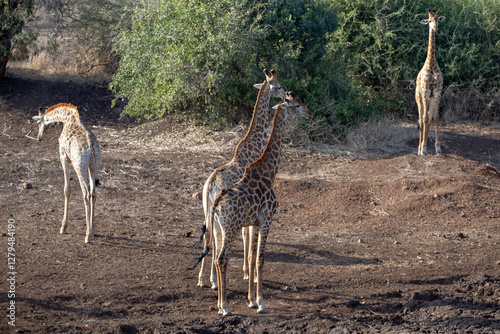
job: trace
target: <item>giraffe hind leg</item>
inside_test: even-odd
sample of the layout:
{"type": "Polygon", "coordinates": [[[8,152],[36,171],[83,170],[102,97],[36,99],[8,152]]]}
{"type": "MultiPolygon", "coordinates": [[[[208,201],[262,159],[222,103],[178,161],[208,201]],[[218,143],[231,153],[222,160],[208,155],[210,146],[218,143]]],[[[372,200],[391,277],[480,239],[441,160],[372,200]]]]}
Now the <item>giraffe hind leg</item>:
{"type": "Polygon", "coordinates": [[[70,181],[69,174],[69,161],[66,157],[62,156],[61,159],[64,175],[64,194],[65,198],[64,209],[64,213],[60,230],[60,234],[66,234],[69,232],[67,231],[68,213],[69,200],[71,193],[71,189],[69,181],[70,181]]]}
{"type": "MultiPolygon", "coordinates": [[[[86,232],[85,243],[91,243],[93,238],[92,234],[91,217],[93,213],[93,204],[91,207],[91,196],[92,196],[90,187],[89,178],[89,173],[88,166],[84,167],[73,162],[73,166],[77,174],[80,184],[82,192],[84,203],[85,208],[86,224],[86,232]]],[[[92,198],[92,203],[94,200],[92,198]]]]}
{"type": "Polygon", "coordinates": [[[422,155],[425,154],[424,151],[424,145],[423,147],[424,142],[425,120],[426,111],[425,110],[425,102],[423,96],[419,93],[416,94],[416,99],[418,110],[419,117],[418,121],[419,127],[419,140],[418,151],[418,155],[422,155]]]}
{"type": "Polygon", "coordinates": [[[89,168],[89,204],[90,208],[89,215],[89,224],[90,236],[90,240],[93,240],[96,233],[96,230],[94,222],[94,211],[96,199],[95,187],[95,183],[96,177],[92,171],[90,167],[89,168]]]}
{"type": "Polygon", "coordinates": [[[435,132],[434,130],[435,136],[435,151],[437,155],[441,154],[442,152],[439,137],[439,111],[438,109],[439,105],[439,101],[437,98],[432,105],[431,108],[431,114],[434,122],[435,128],[435,132]]]}

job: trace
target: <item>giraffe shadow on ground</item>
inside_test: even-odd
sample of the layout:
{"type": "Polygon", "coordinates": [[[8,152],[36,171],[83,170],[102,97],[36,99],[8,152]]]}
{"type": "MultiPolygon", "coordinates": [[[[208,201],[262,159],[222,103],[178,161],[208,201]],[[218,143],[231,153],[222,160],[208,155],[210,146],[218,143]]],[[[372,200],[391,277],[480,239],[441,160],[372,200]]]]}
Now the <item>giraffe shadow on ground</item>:
{"type": "MultiPolygon", "coordinates": [[[[296,249],[290,252],[284,251],[282,252],[269,250],[265,252],[265,262],[282,263],[288,263],[330,266],[340,266],[363,265],[376,265],[380,264],[380,260],[375,258],[371,259],[338,255],[328,251],[316,249],[316,248],[309,245],[296,244],[296,245],[273,243],[266,243],[270,246],[275,246],[281,248],[286,247],[296,249]]],[[[236,258],[243,258],[243,253],[240,251],[235,251],[233,255],[236,258]]]]}
{"type": "MultiPolygon", "coordinates": [[[[485,136],[480,134],[476,135],[467,135],[446,131],[440,131],[441,145],[443,154],[452,154],[483,163],[487,164],[498,170],[500,169],[500,153],[498,149],[500,146],[500,139],[485,136]]],[[[434,136],[432,130],[429,136],[428,149],[428,154],[434,154],[434,136]]],[[[418,139],[412,139],[407,141],[407,146],[415,148],[414,152],[416,153],[416,148],[418,145],[418,139]]]]}

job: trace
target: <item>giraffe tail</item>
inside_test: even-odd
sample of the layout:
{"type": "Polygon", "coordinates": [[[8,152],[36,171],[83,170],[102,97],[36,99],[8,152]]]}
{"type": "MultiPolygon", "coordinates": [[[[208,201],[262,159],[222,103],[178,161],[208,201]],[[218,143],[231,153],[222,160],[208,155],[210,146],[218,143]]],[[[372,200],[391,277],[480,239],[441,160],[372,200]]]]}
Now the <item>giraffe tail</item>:
{"type": "MultiPolygon", "coordinates": [[[[213,206],[214,205],[212,205],[209,210],[208,223],[209,228],[211,229],[211,233],[209,234],[209,238],[210,238],[206,244],[204,249],[202,253],[196,260],[192,268],[190,269],[194,270],[197,266],[203,259],[208,253],[210,251],[210,247],[209,247],[212,240],[211,239],[214,234],[213,228],[213,224],[212,222],[214,213],[213,206]]],[[[204,224],[201,229],[201,234],[198,241],[201,242],[202,238],[206,231],[206,225],[204,224]]]]}
{"type": "Polygon", "coordinates": [[[203,224],[200,229],[200,233],[197,240],[193,246],[193,248],[196,248],[202,243],[204,235],[206,231],[206,224],[203,224]]]}
{"type": "Polygon", "coordinates": [[[210,249],[211,248],[207,245],[204,249],[203,253],[196,259],[194,264],[191,268],[193,271],[197,266],[203,259],[208,253],[210,249]]]}

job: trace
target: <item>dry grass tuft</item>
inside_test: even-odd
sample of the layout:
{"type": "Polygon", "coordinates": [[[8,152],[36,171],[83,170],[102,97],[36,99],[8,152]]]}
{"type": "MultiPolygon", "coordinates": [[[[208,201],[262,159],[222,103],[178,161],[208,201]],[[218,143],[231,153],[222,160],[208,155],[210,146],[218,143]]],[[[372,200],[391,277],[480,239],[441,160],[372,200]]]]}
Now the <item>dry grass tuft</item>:
{"type": "Polygon", "coordinates": [[[368,154],[368,152],[376,154],[392,155],[405,150],[409,149],[408,142],[412,139],[417,138],[418,134],[414,125],[386,118],[376,120],[372,120],[362,123],[358,126],[349,130],[346,137],[346,145],[348,149],[358,153],[368,154]]]}
{"type": "Polygon", "coordinates": [[[474,88],[463,89],[463,88],[450,86],[446,89],[443,95],[441,106],[441,112],[443,121],[449,123],[468,120],[481,121],[491,121],[496,122],[500,121],[500,114],[498,111],[500,108],[500,89],[493,90],[486,94],[482,93],[478,89],[474,88]]]}

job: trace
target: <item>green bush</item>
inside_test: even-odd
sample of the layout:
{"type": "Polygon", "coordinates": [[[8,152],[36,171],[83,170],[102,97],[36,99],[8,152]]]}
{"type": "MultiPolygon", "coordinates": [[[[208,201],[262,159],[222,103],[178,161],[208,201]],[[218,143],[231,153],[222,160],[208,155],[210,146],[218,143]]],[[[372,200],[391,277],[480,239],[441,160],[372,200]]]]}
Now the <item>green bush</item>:
{"type": "MultiPolygon", "coordinates": [[[[147,2],[133,10],[131,28],[121,31],[115,43],[115,49],[121,57],[120,65],[111,82],[111,88],[118,98],[126,99],[127,103],[123,112],[139,119],[157,118],[167,112],[182,110],[195,117],[201,114],[204,121],[224,121],[224,117],[217,116],[236,112],[236,107],[241,103],[240,99],[247,90],[253,89],[245,79],[252,71],[248,64],[255,64],[254,54],[260,31],[258,27],[253,27],[250,13],[245,9],[246,2],[225,0],[214,2],[186,0],[172,1],[163,0],[153,3],[147,2]]],[[[261,74],[257,83],[262,81],[261,74]]],[[[255,78],[255,74],[249,76],[255,78]]]]}

